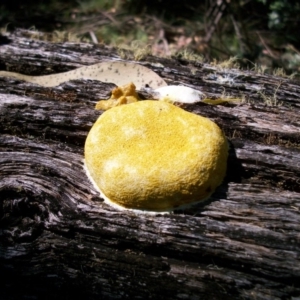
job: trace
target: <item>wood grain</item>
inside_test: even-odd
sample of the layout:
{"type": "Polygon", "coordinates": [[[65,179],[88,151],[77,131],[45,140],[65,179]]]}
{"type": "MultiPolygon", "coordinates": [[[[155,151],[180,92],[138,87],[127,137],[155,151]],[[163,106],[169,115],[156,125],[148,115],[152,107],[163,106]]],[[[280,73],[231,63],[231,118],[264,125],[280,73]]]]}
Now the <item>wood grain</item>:
{"type": "MultiPolygon", "coordinates": [[[[0,190],[1,212],[0,269],[4,276],[0,293],[1,299],[21,299],[30,297],[36,299],[68,299],[72,297],[92,299],[299,299],[300,293],[300,83],[289,79],[188,61],[147,57],[143,63],[157,72],[169,83],[178,83],[201,89],[211,97],[219,97],[224,91],[233,96],[245,96],[245,102],[239,105],[229,104],[218,106],[200,104],[184,107],[189,111],[209,117],[223,129],[230,143],[227,178],[209,200],[192,208],[167,215],[137,215],[131,212],[118,211],[104,203],[88,180],[83,169],[83,148],[86,136],[93,123],[101,113],[93,109],[97,99],[108,97],[112,85],[88,80],[73,81],[54,88],[47,88],[7,78],[0,78],[0,190]],[[234,82],[223,82],[229,76],[234,77],[234,82]],[[266,97],[273,99],[269,104],[266,97]]],[[[0,46],[0,69],[38,75],[67,70],[118,56],[116,49],[88,44],[52,43],[30,39],[26,31],[17,31],[9,37],[9,43],[0,46]]]]}

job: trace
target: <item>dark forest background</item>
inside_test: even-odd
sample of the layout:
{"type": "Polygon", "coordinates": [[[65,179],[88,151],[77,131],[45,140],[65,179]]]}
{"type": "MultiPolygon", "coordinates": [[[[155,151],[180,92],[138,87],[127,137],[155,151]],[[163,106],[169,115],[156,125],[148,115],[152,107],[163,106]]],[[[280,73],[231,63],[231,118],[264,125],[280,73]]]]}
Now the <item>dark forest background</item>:
{"type": "Polygon", "coordinates": [[[88,1],[72,0],[49,0],[45,1],[29,0],[24,1],[12,0],[0,0],[0,25],[2,32],[11,31],[17,28],[32,29],[45,32],[52,32],[51,38],[55,41],[83,41],[106,44],[127,49],[140,49],[158,56],[182,56],[188,59],[200,60],[211,63],[217,63],[234,57],[242,68],[254,69],[263,73],[298,76],[300,69],[300,47],[299,30],[300,2],[295,0],[242,0],[238,1],[214,0],[199,1],[189,0],[92,0],[88,1]]]}

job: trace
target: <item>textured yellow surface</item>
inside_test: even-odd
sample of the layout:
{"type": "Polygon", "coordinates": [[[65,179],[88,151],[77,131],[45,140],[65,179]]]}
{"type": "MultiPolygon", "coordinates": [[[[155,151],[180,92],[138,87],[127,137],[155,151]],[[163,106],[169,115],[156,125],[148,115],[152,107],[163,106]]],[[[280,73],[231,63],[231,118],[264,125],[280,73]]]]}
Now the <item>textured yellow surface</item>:
{"type": "Polygon", "coordinates": [[[136,91],[136,87],[132,82],[125,85],[119,87],[119,86],[113,89],[111,97],[107,100],[100,100],[100,101],[96,103],[95,109],[98,110],[106,110],[119,105],[127,104],[138,101],[139,97],[136,91]]]}
{"type": "Polygon", "coordinates": [[[169,103],[147,100],[116,107],[104,112],[94,124],[87,137],[85,147],[85,163],[89,173],[97,186],[104,195],[113,202],[127,208],[146,210],[161,211],[173,209],[179,206],[202,200],[208,197],[223,180],[226,170],[228,151],[227,141],[219,127],[208,119],[185,111],[169,103]]]}

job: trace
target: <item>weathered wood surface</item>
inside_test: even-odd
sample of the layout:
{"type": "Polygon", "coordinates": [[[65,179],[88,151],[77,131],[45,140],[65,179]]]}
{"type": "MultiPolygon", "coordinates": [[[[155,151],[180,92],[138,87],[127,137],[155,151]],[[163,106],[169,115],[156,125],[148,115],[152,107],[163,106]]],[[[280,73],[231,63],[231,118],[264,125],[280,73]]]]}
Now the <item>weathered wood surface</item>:
{"type": "MultiPolygon", "coordinates": [[[[220,96],[225,90],[226,94],[246,97],[246,102],[239,105],[210,106],[201,104],[185,108],[213,119],[224,129],[231,146],[226,179],[210,200],[189,210],[179,211],[169,215],[140,215],[115,210],[104,203],[88,180],[83,169],[83,149],[85,138],[92,124],[101,113],[93,109],[95,102],[109,94],[112,85],[86,80],[69,82],[55,88],[45,88],[8,78],[0,78],[0,118],[1,122],[0,149],[0,190],[1,212],[0,271],[2,275],[0,299],[68,299],[72,297],[88,299],[300,299],[300,83],[288,79],[191,62],[147,57],[143,63],[157,72],[169,83],[180,83],[202,88],[209,96],[220,96]],[[273,106],[267,105],[266,100],[273,101],[273,106]]],[[[24,32],[18,31],[0,46],[0,69],[39,75],[64,71],[77,67],[119,57],[115,50],[102,46],[69,43],[53,44],[24,37],[24,32]]]]}

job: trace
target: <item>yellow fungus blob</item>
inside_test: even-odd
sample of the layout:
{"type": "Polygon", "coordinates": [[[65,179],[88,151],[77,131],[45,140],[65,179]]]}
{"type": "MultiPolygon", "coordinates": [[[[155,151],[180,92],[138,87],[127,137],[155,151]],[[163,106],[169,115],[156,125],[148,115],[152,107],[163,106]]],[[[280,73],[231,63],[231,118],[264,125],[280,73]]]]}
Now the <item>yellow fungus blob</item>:
{"type": "Polygon", "coordinates": [[[111,97],[107,100],[100,100],[100,101],[96,103],[95,109],[98,110],[106,110],[119,105],[127,104],[138,101],[139,97],[136,91],[136,87],[133,83],[129,83],[127,84],[119,87],[119,86],[113,89],[111,97]]]}
{"type": "Polygon", "coordinates": [[[215,123],[204,117],[198,116],[166,102],[147,100],[111,108],[102,114],[95,123],[88,134],[85,145],[85,165],[90,177],[98,188],[105,199],[124,208],[152,211],[169,211],[184,205],[203,200],[210,196],[225,177],[228,152],[228,144],[222,131],[215,123]]]}

